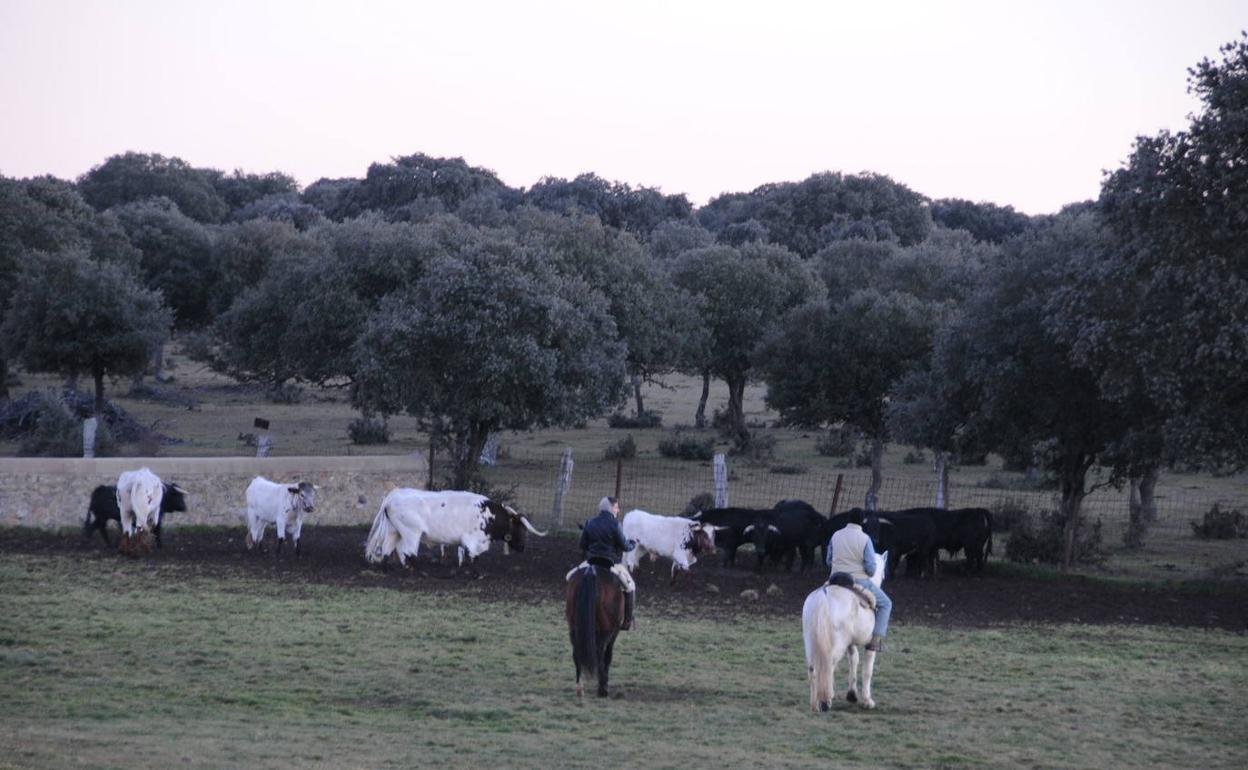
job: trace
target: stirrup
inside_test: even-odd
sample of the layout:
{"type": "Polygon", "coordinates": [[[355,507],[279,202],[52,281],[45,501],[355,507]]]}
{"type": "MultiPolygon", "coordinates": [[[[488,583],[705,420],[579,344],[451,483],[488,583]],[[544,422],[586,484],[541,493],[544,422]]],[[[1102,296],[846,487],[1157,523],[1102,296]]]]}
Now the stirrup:
{"type": "Polygon", "coordinates": [[[872,638],[864,648],[865,651],[880,652],[884,651],[883,637],[878,635],[873,635],[872,638]]]}

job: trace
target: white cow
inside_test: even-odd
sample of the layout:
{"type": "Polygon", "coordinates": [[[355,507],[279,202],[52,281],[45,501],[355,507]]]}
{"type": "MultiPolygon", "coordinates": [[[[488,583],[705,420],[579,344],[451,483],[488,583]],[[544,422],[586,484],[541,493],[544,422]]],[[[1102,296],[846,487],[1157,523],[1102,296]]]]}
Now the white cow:
{"type": "Polygon", "coordinates": [[[267,526],[271,523],[275,525],[277,540],[277,553],[280,553],[287,534],[292,537],[296,554],[300,554],[300,537],[304,514],[313,512],[317,487],[306,481],[294,483],[277,483],[258,476],[252,480],[246,491],[246,519],[248,530],[246,545],[249,550],[255,547],[264,552],[263,539],[267,526]]]}
{"type": "Polygon", "coordinates": [[[671,579],[674,584],[678,568],[686,572],[697,560],[697,554],[714,550],[714,527],[688,518],[656,515],[639,509],[633,509],[623,517],[622,527],[625,540],[636,541],[636,548],[624,554],[624,563],[630,570],[634,569],[642,556],[648,551],[653,559],[660,555],[672,560],[671,579]]]}
{"type": "Polygon", "coordinates": [[[376,516],[365,547],[365,559],[371,563],[381,562],[392,553],[397,553],[400,563],[406,565],[406,559],[417,555],[422,541],[435,545],[449,545],[459,548],[459,562],[462,567],[464,552],[473,559],[488,550],[491,539],[501,540],[517,551],[523,551],[526,531],[542,536],[523,515],[508,507],[479,494],[465,491],[432,491],[407,488],[397,488],[390,491],[383,500],[376,516]]]}
{"type": "Polygon", "coordinates": [[[129,550],[132,540],[141,532],[159,524],[161,504],[164,492],[164,486],[160,479],[147,466],[138,470],[121,472],[117,482],[117,500],[123,537],[122,550],[129,550]]]}

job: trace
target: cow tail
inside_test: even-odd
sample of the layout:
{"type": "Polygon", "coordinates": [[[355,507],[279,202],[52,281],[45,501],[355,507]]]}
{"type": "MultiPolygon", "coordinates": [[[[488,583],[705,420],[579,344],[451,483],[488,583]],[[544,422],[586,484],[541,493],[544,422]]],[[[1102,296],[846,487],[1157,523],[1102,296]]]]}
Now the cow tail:
{"type": "Polygon", "coordinates": [[[383,550],[393,527],[388,515],[387,504],[384,500],[375,518],[366,543],[365,552],[366,562],[375,563],[383,561],[387,555],[383,550]]]}
{"type": "Polygon", "coordinates": [[[597,604],[599,591],[597,569],[591,566],[583,571],[574,598],[575,613],[572,634],[572,640],[574,655],[579,664],[583,676],[592,678],[597,675],[598,662],[597,641],[597,604]]]}

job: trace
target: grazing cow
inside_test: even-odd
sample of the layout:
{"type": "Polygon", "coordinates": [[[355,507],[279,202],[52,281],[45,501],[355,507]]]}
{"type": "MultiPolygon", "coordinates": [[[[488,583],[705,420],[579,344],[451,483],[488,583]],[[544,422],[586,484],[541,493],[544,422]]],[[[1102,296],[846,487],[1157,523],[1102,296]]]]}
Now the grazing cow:
{"type": "Polygon", "coordinates": [[[635,569],[641,557],[648,551],[653,559],[660,555],[672,560],[671,583],[674,584],[679,570],[686,571],[697,561],[697,554],[714,551],[714,527],[688,518],[656,515],[636,508],[625,515],[621,524],[625,539],[636,542],[636,548],[625,553],[623,559],[625,566],[631,571],[635,569]]]}
{"type": "Polygon", "coordinates": [[[304,514],[313,512],[317,487],[306,481],[288,484],[274,482],[258,476],[252,480],[246,491],[246,516],[248,531],[246,545],[248,549],[256,548],[264,553],[263,539],[267,526],[271,523],[275,525],[277,541],[276,553],[280,554],[287,534],[293,539],[295,554],[300,555],[300,538],[304,514]]]}
{"type": "Polygon", "coordinates": [[[821,540],[821,536],[827,525],[827,519],[820,514],[809,504],[802,500],[781,500],[768,515],[759,517],[754,526],[755,545],[760,568],[764,554],[774,563],[785,560],[785,571],[791,571],[796,553],[801,555],[801,571],[808,569],[814,560],[814,551],[827,540],[821,540]]]}
{"type": "Polygon", "coordinates": [[[136,543],[141,541],[140,535],[144,530],[148,530],[158,522],[165,484],[149,469],[145,467],[135,471],[125,471],[120,474],[116,485],[119,520],[123,532],[121,550],[131,554],[136,543]]]}
{"type": "MultiPolygon", "coordinates": [[[[849,687],[846,699],[851,702],[859,701],[857,682],[860,650],[865,653],[861,703],[868,710],[875,707],[871,689],[876,652],[865,649],[871,639],[875,620],[874,614],[852,589],[834,585],[825,585],[810,593],[804,603],[802,617],[804,644],[810,689],[810,705],[813,711],[828,711],[834,696],[834,671],[841,658],[849,651],[849,687]]],[[[876,562],[876,569],[870,579],[878,588],[884,580],[884,566],[890,554],[884,553],[876,562]]]]}
{"type": "MultiPolygon", "coordinates": [[[[83,530],[84,538],[89,539],[95,530],[99,531],[106,544],[111,546],[107,530],[107,522],[111,520],[121,522],[116,485],[99,485],[92,491],[83,530]]],[[[156,522],[152,528],[157,548],[162,548],[161,529],[163,517],[166,513],[186,511],[185,491],[175,483],[164,484],[156,522]]]]}
{"type": "Polygon", "coordinates": [[[459,562],[462,567],[464,552],[473,559],[488,550],[491,540],[501,540],[506,545],[520,552],[524,550],[527,531],[542,537],[546,534],[535,529],[526,517],[507,506],[475,493],[464,491],[431,491],[397,487],[389,492],[383,500],[374,520],[365,548],[365,559],[371,563],[383,562],[392,553],[397,554],[401,564],[406,565],[406,558],[417,556],[422,539],[434,545],[453,545],[461,549],[459,562]]]}

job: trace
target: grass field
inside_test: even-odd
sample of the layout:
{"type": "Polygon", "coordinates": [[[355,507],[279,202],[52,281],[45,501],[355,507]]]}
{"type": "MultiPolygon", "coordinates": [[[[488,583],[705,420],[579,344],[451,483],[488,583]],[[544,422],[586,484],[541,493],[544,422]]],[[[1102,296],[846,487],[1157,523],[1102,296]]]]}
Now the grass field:
{"type": "Polygon", "coordinates": [[[809,714],[799,619],[747,616],[721,621],[650,611],[641,630],[621,637],[612,676],[615,698],[576,700],[558,583],[547,601],[481,602],[446,594],[258,580],[241,570],[206,573],[181,564],[15,553],[0,564],[0,767],[559,767],[582,766],[689,767],[1244,767],[1248,754],[1241,727],[1248,688],[1248,638],[1230,632],[1151,626],[1013,625],[966,631],[914,625],[899,629],[877,672],[875,713],[839,701],[831,714],[809,714]]]}

